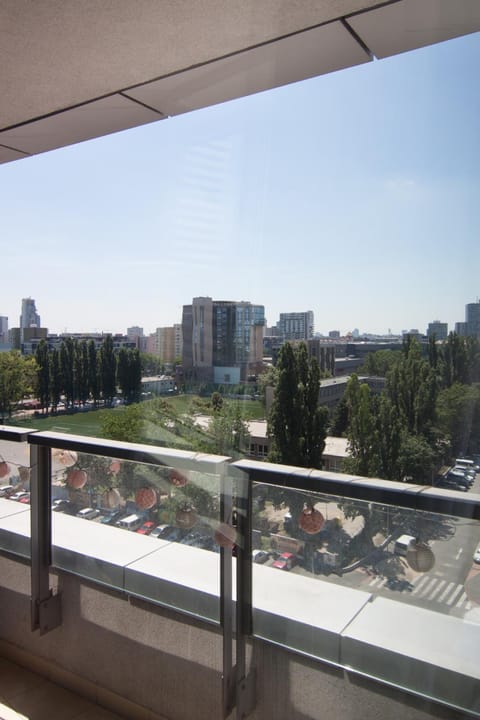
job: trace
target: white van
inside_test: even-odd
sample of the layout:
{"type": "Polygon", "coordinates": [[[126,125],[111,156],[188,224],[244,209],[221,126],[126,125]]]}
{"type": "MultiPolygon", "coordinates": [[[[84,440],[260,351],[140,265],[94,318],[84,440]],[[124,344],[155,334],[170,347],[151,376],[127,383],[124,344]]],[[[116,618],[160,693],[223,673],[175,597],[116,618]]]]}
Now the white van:
{"type": "Polygon", "coordinates": [[[412,536],[406,535],[402,535],[395,541],[394,552],[396,555],[406,556],[409,550],[413,550],[416,544],[416,538],[412,536]]]}
{"type": "Polygon", "coordinates": [[[144,518],[136,514],[132,514],[117,521],[115,526],[125,529],[133,531],[137,530],[144,522],[144,518]]]}

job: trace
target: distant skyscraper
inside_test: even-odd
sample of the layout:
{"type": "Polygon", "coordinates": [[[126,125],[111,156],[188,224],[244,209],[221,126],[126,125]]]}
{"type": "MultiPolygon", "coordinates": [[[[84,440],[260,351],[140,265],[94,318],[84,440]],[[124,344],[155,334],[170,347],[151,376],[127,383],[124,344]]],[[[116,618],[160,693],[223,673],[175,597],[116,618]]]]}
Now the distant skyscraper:
{"type": "Polygon", "coordinates": [[[143,352],[146,350],[147,340],[144,336],[144,331],[142,327],[137,326],[133,326],[127,329],[127,336],[130,342],[134,342],[139,350],[143,352]]]}
{"type": "Polygon", "coordinates": [[[467,327],[467,323],[465,322],[456,322],[455,325],[455,333],[460,336],[465,337],[468,335],[467,327]]]}
{"type": "Polygon", "coordinates": [[[4,316],[0,316],[0,343],[7,343],[8,341],[8,317],[4,316]]]}
{"type": "Polygon", "coordinates": [[[20,329],[22,330],[27,328],[36,327],[41,327],[41,323],[39,314],[37,314],[35,303],[35,300],[31,298],[22,299],[22,305],[20,319],[20,329]]]}
{"type": "Polygon", "coordinates": [[[434,336],[436,340],[446,340],[448,335],[448,324],[436,320],[428,324],[427,335],[429,338],[434,336]]]}
{"type": "Polygon", "coordinates": [[[286,341],[293,340],[308,340],[313,338],[314,330],[314,315],[312,311],[303,312],[281,313],[279,322],[277,323],[280,333],[286,341]]]}
{"type": "Polygon", "coordinates": [[[480,302],[477,301],[476,303],[470,303],[465,306],[465,319],[467,327],[467,334],[474,337],[480,338],[480,302]]]}

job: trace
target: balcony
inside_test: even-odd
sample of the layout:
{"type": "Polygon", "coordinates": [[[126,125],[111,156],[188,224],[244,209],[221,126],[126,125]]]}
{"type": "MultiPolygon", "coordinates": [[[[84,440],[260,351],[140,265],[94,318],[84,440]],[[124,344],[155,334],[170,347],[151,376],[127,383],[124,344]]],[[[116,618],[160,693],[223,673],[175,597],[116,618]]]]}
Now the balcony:
{"type": "Polygon", "coordinates": [[[52,699],[59,695],[52,682],[79,696],[79,708],[87,700],[127,718],[283,718],[358,717],[459,718],[480,716],[478,648],[480,636],[480,572],[472,557],[480,539],[480,498],[474,486],[469,494],[249,461],[232,462],[226,458],[82,437],[4,427],[0,431],[0,451],[9,473],[0,482],[15,486],[0,498],[0,651],[6,661],[38,673],[52,699]],[[77,516],[77,509],[88,504],[95,511],[90,521],[77,516]],[[146,521],[160,528],[151,535],[136,532],[146,521]],[[30,493],[30,504],[6,495],[21,490],[30,493]]]}

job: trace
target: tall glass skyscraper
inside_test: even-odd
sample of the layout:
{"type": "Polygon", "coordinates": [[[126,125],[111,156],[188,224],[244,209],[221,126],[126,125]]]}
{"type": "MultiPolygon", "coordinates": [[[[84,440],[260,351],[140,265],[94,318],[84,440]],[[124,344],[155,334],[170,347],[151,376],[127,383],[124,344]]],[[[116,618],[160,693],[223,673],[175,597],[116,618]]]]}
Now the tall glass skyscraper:
{"type": "Polygon", "coordinates": [[[20,328],[21,330],[32,327],[41,327],[41,322],[40,317],[36,310],[35,300],[31,298],[23,298],[22,301],[22,305],[20,319],[20,328]]]}

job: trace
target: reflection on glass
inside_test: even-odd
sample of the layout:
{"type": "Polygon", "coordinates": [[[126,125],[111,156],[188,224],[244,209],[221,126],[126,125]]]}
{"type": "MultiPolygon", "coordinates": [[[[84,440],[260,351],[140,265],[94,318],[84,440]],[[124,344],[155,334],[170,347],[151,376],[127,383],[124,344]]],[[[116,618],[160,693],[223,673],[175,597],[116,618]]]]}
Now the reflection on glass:
{"type": "Polygon", "coordinates": [[[24,443],[19,443],[4,441],[0,441],[0,497],[22,503],[27,506],[30,504],[30,467],[28,446],[24,443]]]}
{"type": "Polygon", "coordinates": [[[218,543],[215,534],[219,527],[219,482],[217,477],[190,469],[184,470],[177,468],[124,461],[101,456],[54,449],[52,453],[52,510],[97,522],[106,526],[110,526],[169,541],[174,541],[202,549],[218,550],[218,543]]]}
{"type": "Polygon", "coordinates": [[[480,522],[345,498],[296,491],[292,489],[255,483],[253,494],[253,562],[269,567],[371,593],[454,616],[479,621],[480,589],[480,522]]]}

